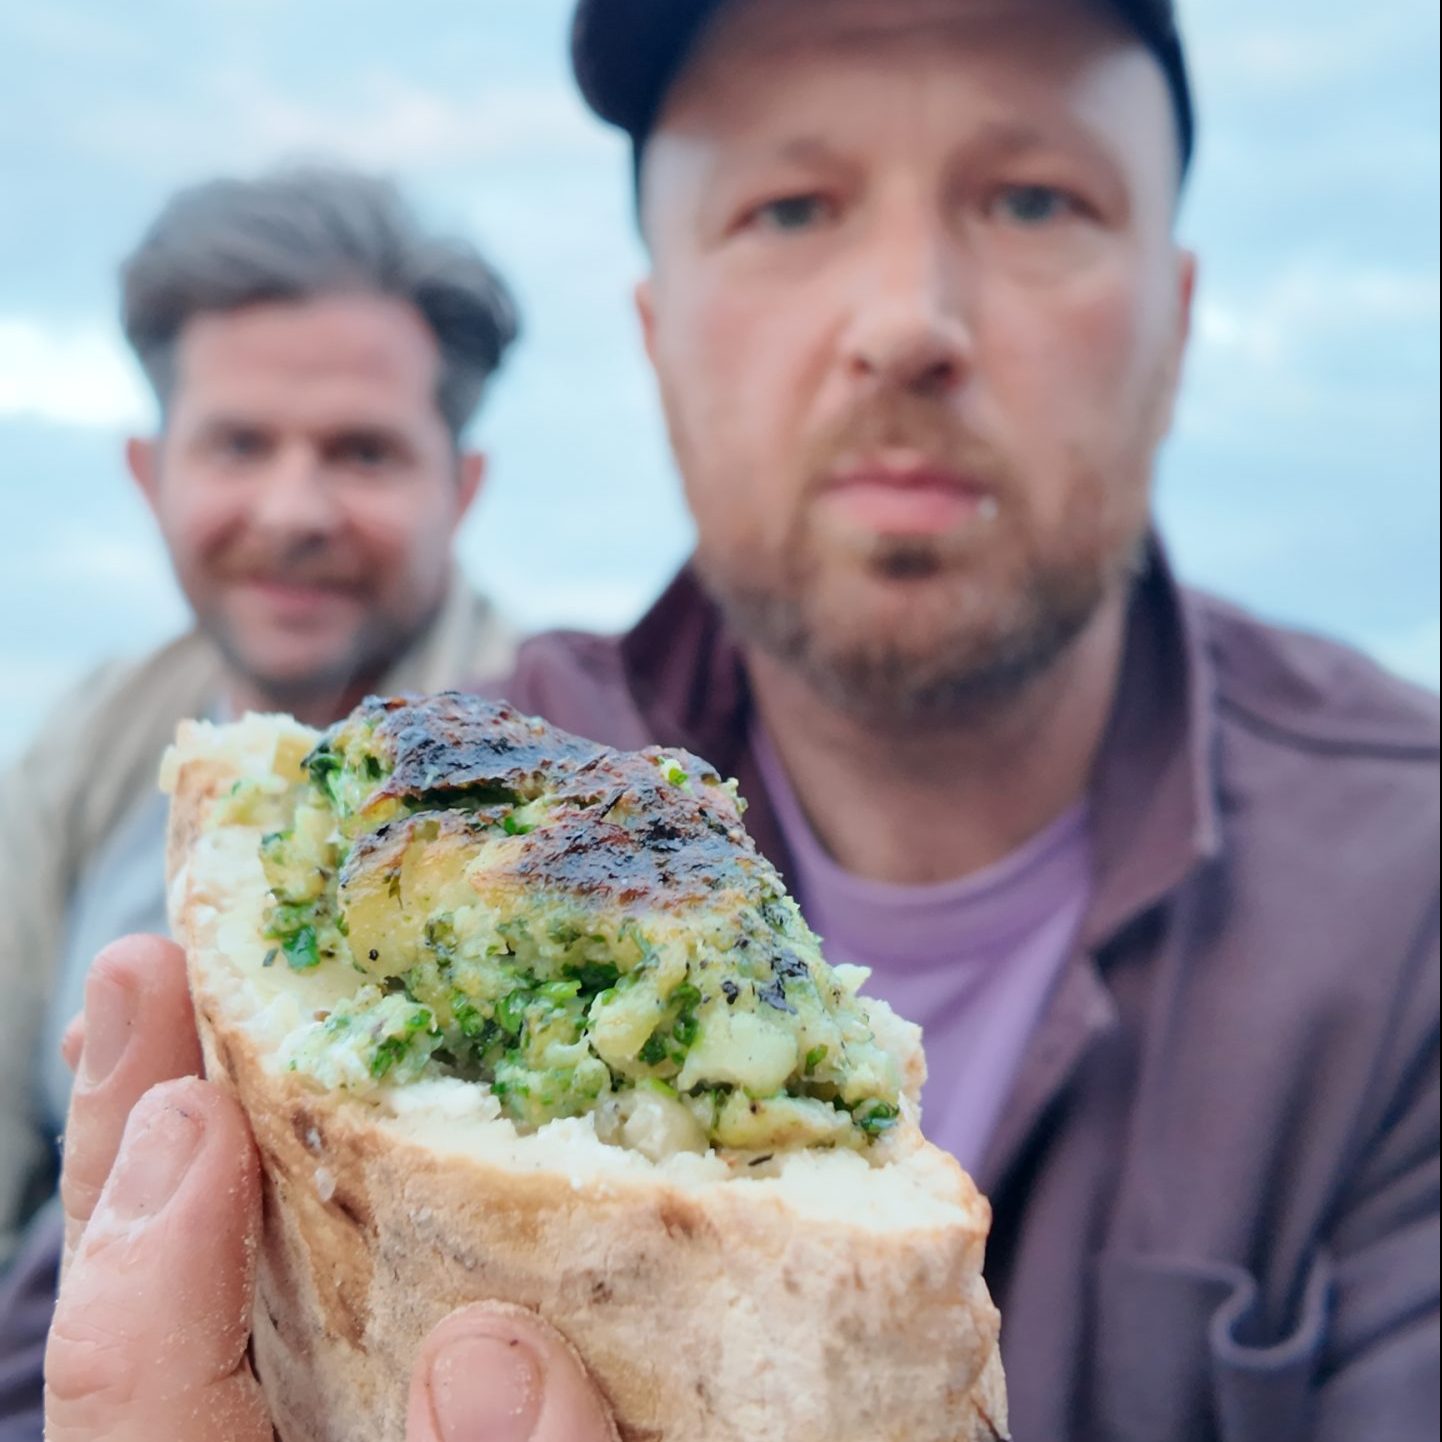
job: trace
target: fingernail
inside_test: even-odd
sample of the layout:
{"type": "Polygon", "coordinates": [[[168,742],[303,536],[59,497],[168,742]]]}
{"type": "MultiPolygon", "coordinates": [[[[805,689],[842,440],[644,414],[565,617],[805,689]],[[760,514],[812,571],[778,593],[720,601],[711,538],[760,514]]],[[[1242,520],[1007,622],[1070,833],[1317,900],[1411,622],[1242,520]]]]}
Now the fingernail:
{"type": "Polygon", "coordinates": [[[87,1084],[94,1085],[104,1081],[117,1065],[128,1044],[132,1029],[134,998],[129,989],[104,974],[92,978],[87,986],[85,1012],[85,1034],[82,1058],[82,1075],[87,1084]]]}
{"type": "Polygon", "coordinates": [[[204,1131],[200,1119],[166,1104],[141,1121],[136,1132],[127,1131],[100,1206],[121,1222],[136,1222],[158,1214],[178,1188],[198,1152],[204,1131]]]}
{"type": "Polygon", "coordinates": [[[539,1420],[542,1400],[542,1370],[532,1350],[516,1339],[481,1335],[458,1337],[441,1349],[430,1371],[430,1397],[436,1432],[442,1442],[530,1442],[539,1420]]]}

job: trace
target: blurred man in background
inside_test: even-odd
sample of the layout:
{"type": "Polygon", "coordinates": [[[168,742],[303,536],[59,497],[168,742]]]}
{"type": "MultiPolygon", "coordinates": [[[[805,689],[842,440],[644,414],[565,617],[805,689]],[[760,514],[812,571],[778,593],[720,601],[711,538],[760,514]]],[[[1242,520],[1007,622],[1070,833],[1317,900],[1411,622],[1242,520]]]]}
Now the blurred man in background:
{"type": "Polygon", "coordinates": [[[127,931],[165,929],[162,865],[165,806],[154,781],[160,756],[181,717],[225,718],[249,709],[286,711],[323,726],[373,690],[432,690],[505,670],[514,650],[512,629],[456,569],[453,541],[484,480],[485,460],[462,436],[518,332],[517,311],[502,279],[470,245],[426,233],[389,183],[340,170],[303,170],[251,181],[221,180],[183,191],[171,201],[123,267],[123,329],[159,401],[159,435],[129,442],[128,467],[154,516],[195,623],[189,632],[141,660],[106,666],[59,704],[24,757],[0,781],[0,1151],[0,1240],[53,1182],[53,1144],[65,1117],[70,1077],[56,1050],[65,1025],[81,1003],[85,973],[96,950],[127,931]]]}
{"type": "MultiPolygon", "coordinates": [[[[1435,703],[1334,644],[1271,627],[1177,584],[1152,526],[1153,461],[1169,426],[1188,336],[1195,266],[1173,229],[1194,123],[1180,41],[1166,0],[581,0],[574,53],[586,98],[634,139],[651,273],[639,292],[641,319],[698,536],[696,559],[625,639],[557,634],[528,641],[504,690],[518,705],[617,745],[686,745],[740,780],[753,836],[785,874],[833,959],[873,965],[872,987],[927,1029],[926,1130],[972,1169],[995,1207],[986,1276],[1001,1308],[1015,1435],[1026,1442],[1423,1441],[1437,1436],[1438,1059],[1437,716],[1435,703]]],[[[135,1281],[189,1265],[243,1295],[260,1222],[233,1102],[194,1079],[142,1090],[195,1068],[193,1036],[164,1049],[186,1007],[181,956],[168,943],[137,938],[104,957],[88,995],[83,1054],[115,1025],[110,984],[153,980],[123,1067],[74,1093],[88,1142],[67,1157],[71,1236],[83,1238],[52,1329],[47,1364],[55,1435],[211,1438],[205,1420],[230,1407],[227,1442],[268,1442],[270,1431],[238,1331],[177,1300],[163,1319],[134,1316],[135,1281]],[[134,1226],[125,1201],[155,1175],[184,1180],[134,1226]],[[180,1114],[203,1142],[167,1147],[160,1122],[180,1114]],[[147,1372],[148,1337],[185,1338],[147,1372]]],[[[409,1442],[614,1442],[603,1407],[543,1325],[481,1308],[449,1319],[417,1361],[409,1442]]]]}

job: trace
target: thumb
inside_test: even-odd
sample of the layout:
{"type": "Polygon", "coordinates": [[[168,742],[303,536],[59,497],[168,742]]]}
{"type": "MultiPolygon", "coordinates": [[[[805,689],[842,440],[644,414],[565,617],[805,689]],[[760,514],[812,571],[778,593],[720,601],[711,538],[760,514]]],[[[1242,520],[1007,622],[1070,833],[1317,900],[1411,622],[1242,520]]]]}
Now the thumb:
{"type": "Polygon", "coordinates": [[[129,1117],[115,1162],[60,1290],[45,1356],[47,1442],[153,1442],[259,1442],[272,1437],[272,1427],[246,1359],[261,1204],[257,1161],[239,1106],[205,1082],[192,1078],[162,1083],[143,1096],[129,1117]]]}
{"type": "Polygon", "coordinates": [[[501,1304],[483,1304],[464,1308],[444,1320],[426,1339],[412,1375],[406,1442],[618,1442],[608,1411],[571,1345],[555,1330],[527,1309],[501,1304]]]}

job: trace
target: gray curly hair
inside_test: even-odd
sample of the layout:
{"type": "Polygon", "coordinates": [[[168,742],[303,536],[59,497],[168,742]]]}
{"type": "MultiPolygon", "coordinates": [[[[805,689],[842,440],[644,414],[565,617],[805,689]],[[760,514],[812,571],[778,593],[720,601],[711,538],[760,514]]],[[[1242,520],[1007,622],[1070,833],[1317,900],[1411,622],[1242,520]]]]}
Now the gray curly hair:
{"type": "Polygon", "coordinates": [[[217,179],[187,188],[174,195],[122,267],[122,323],[126,336],[165,411],[175,383],[177,348],[184,325],[195,315],[270,301],[300,301],[343,292],[375,293],[412,304],[434,334],[442,359],[436,405],[455,438],[460,436],[521,328],[516,304],[504,280],[471,243],[428,235],[392,182],[342,169],[308,167],[283,170],[255,179],[217,179]]]}

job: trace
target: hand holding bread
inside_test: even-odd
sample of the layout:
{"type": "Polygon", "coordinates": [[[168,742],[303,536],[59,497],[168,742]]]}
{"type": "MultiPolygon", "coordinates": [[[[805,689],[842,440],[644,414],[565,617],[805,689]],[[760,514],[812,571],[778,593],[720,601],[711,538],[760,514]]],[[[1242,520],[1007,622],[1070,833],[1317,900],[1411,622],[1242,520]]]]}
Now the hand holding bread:
{"type": "MultiPolygon", "coordinates": [[[[196,1077],[200,1061],[180,948],[159,938],[133,937],[109,947],[97,960],[87,991],[84,1042],[74,1033],[77,1078],[66,1151],[63,1190],[72,1245],[47,1353],[46,1437],[55,1442],[273,1442],[273,1422],[247,1360],[255,1257],[261,1227],[258,1165],[243,1113],[219,1088],[196,1077]]],[[[477,1305],[449,1317],[427,1337],[411,1371],[406,1442],[613,1442],[614,1431],[572,1351],[554,1331],[531,1315],[477,1305]]]]}

